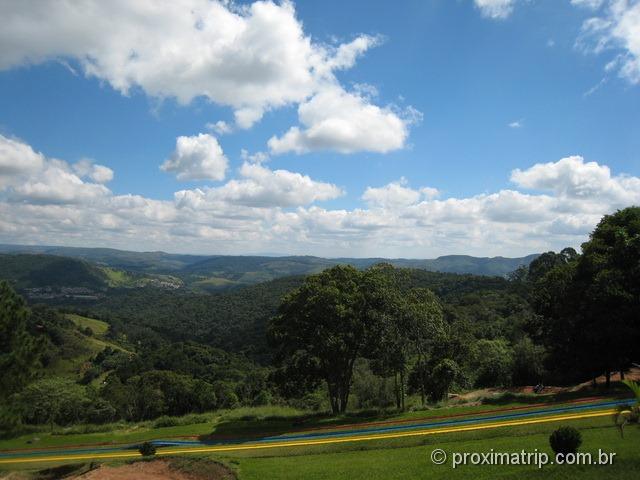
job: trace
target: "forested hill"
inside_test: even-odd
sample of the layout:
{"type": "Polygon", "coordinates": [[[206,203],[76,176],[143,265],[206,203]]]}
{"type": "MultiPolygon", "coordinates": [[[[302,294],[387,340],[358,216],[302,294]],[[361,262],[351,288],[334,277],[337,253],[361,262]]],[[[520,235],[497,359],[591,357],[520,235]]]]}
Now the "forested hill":
{"type": "Polygon", "coordinates": [[[32,246],[0,245],[0,253],[33,253],[69,257],[83,260],[104,267],[142,274],[164,274],[180,278],[185,284],[202,291],[212,291],[237,286],[254,284],[288,276],[314,274],[338,264],[349,264],[361,269],[382,262],[392,263],[393,266],[443,272],[495,276],[505,276],[522,265],[527,266],[537,255],[531,255],[519,258],[489,257],[482,258],[462,255],[452,255],[439,257],[435,259],[325,258],[310,256],[284,256],[280,257],[260,256],[206,256],[170,254],[162,252],[132,252],[112,249],[32,246]]]}
{"type": "MultiPolygon", "coordinates": [[[[159,340],[200,342],[230,351],[243,352],[256,360],[264,360],[268,355],[266,340],[266,329],[268,321],[275,313],[283,296],[298,287],[303,280],[304,276],[294,276],[212,294],[200,294],[184,291],[172,291],[152,288],[115,290],[97,301],[87,302],[66,301],[66,308],[71,308],[80,313],[104,319],[111,324],[114,336],[123,335],[133,342],[150,342],[155,336],[159,340]]],[[[407,270],[404,288],[423,287],[433,290],[443,302],[448,316],[471,322],[470,328],[483,331],[498,330],[502,333],[517,327],[521,322],[520,316],[526,308],[524,300],[513,292],[509,282],[504,278],[443,273],[413,269],[407,270]]]]}
{"type": "Polygon", "coordinates": [[[85,261],[71,258],[47,255],[22,254],[12,255],[0,254],[0,279],[8,280],[18,289],[38,289],[45,288],[56,289],[64,287],[89,289],[93,291],[102,290],[108,286],[108,278],[105,272],[96,266],[85,261]]]}

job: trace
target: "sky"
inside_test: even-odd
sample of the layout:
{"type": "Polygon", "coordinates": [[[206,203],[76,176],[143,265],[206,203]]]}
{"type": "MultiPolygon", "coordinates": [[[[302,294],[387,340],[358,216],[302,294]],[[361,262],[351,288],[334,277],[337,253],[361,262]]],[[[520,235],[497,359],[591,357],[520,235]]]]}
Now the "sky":
{"type": "Polygon", "coordinates": [[[603,215],[640,203],[640,0],[456,0],[244,2],[205,0],[33,1],[0,1],[0,237],[0,243],[58,245],[206,254],[297,254],[326,256],[432,258],[440,255],[517,256],[581,245],[603,215]]]}

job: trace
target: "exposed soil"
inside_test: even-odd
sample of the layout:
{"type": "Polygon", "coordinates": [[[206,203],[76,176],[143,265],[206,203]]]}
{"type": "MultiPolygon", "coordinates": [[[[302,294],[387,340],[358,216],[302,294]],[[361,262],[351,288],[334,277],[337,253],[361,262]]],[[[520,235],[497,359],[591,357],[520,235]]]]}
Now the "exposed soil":
{"type": "MultiPolygon", "coordinates": [[[[523,386],[521,387],[499,388],[488,388],[469,392],[462,394],[456,394],[449,396],[461,401],[474,403],[474,401],[478,403],[483,398],[491,398],[505,393],[524,394],[534,394],[534,386],[523,386]]],[[[564,387],[554,386],[545,386],[540,395],[568,392],[584,391],[585,393],[593,389],[592,381],[587,381],[577,385],[564,387]]],[[[625,372],[625,379],[640,381],[640,368],[634,367],[625,372]]],[[[600,386],[604,385],[606,380],[604,374],[596,378],[596,382],[600,386]]],[[[612,372],[611,381],[616,381],[620,379],[618,372],[612,372]]]]}
{"type": "Polygon", "coordinates": [[[120,466],[109,466],[103,465],[96,469],[82,475],[73,478],[79,480],[231,480],[236,478],[235,474],[224,466],[214,462],[206,462],[206,469],[202,464],[198,469],[199,473],[187,473],[175,467],[170,461],[164,460],[155,460],[153,461],[142,461],[120,466]]]}

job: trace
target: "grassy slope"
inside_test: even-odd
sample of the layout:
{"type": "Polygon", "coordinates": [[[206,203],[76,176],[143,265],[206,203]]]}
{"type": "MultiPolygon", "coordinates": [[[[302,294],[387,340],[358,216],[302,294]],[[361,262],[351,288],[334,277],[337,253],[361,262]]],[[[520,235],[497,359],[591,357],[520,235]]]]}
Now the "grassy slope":
{"type": "Polygon", "coordinates": [[[582,451],[596,453],[599,448],[617,454],[614,464],[607,466],[571,466],[549,465],[540,470],[535,466],[464,466],[453,470],[450,462],[444,465],[434,465],[428,457],[434,448],[443,448],[451,459],[452,452],[489,452],[492,448],[497,452],[533,452],[536,448],[551,455],[547,437],[559,424],[547,424],[516,428],[505,428],[481,432],[468,432],[408,440],[400,440],[343,446],[341,451],[315,451],[311,447],[302,452],[269,452],[269,456],[237,458],[232,461],[238,465],[242,480],[261,479],[358,480],[430,478],[428,479],[471,478],[475,479],[512,478],[526,479],[562,478],[599,479],[604,478],[635,479],[640,468],[640,456],[637,447],[640,437],[640,428],[629,429],[625,439],[621,439],[619,433],[612,425],[610,419],[576,421],[569,423],[581,430],[583,437],[582,451]]]}
{"type": "Polygon", "coordinates": [[[109,326],[106,322],[75,314],[66,314],[65,316],[75,324],[83,329],[89,327],[92,331],[94,335],[100,336],[104,335],[107,331],[109,326]]]}
{"type": "Polygon", "coordinates": [[[47,366],[44,374],[61,376],[77,380],[81,374],[84,366],[93,356],[108,346],[115,350],[126,351],[125,349],[105,339],[104,336],[108,328],[108,324],[99,320],[74,314],[65,314],[65,317],[70,320],[76,325],[83,329],[88,327],[93,331],[93,336],[87,336],[80,331],[74,330],[68,330],[69,340],[73,340],[77,345],[74,350],[74,355],[71,357],[59,358],[47,366]]]}

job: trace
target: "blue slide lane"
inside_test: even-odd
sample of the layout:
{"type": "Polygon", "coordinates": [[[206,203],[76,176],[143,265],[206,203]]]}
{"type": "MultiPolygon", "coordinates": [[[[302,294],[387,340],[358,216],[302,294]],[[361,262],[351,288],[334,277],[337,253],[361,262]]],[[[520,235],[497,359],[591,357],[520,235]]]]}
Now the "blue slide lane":
{"type": "MultiPolygon", "coordinates": [[[[561,407],[525,412],[512,413],[474,418],[469,418],[403,425],[377,427],[330,432],[316,432],[304,434],[293,434],[287,435],[233,440],[205,441],[157,440],[151,441],[156,447],[185,446],[231,445],[249,442],[254,443],[263,443],[326,438],[334,438],[355,436],[376,433],[385,433],[471,424],[485,423],[515,419],[606,408],[629,404],[632,399],[573,406],[561,407]]],[[[44,455],[50,456],[60,454],[104,453],[130,450],[137,448],[137,444],[108,447],[91,447],[54,450],[45,450],[30,452],[0,452],[0,458],[10,457],[14,458],[44,455]]]]}

